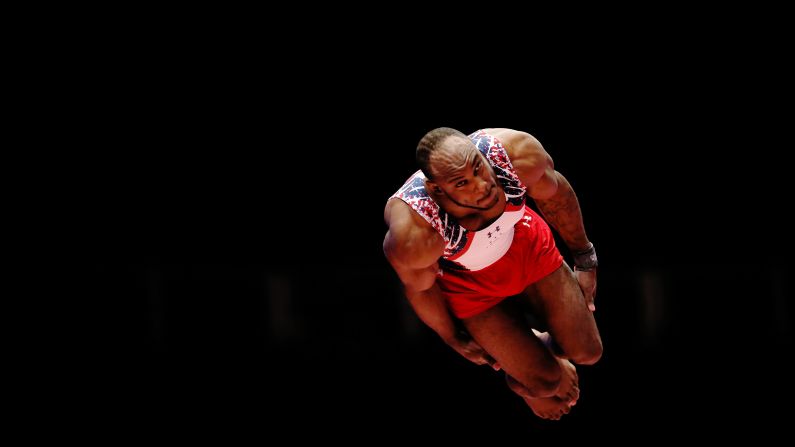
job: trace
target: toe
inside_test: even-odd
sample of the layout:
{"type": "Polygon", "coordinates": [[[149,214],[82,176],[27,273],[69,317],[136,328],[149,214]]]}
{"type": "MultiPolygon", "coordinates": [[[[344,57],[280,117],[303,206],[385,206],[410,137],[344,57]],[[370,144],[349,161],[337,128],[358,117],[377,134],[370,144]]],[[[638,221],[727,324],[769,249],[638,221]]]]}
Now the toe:
{"type": "Polygon", "coordinates": [[[571,390],[568,395],[568,401],[570,402],[574,401],[575,403],[578,399],[580,394],[580,391],[578,387],[574,386],[571,390]]]}

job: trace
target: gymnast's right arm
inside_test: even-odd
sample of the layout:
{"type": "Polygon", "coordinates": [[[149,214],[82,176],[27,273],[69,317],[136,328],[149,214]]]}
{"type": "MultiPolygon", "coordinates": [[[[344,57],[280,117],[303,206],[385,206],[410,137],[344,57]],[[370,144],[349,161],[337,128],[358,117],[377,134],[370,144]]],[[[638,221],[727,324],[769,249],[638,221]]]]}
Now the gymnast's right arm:
{"type": "Polygon", "coordinates": [[[442,340],[467,359],[478,365],[489,364],[495,369],[499,369],[499,365],[465,332],[459,331],[453,318],[446,306],[444,298],[436,282],[436,276],[439,269],[438,260],[443,254],[445,245],[444,239],[423,219],[404,202],[398,199],[387,201],[385,212],[385,220],[389,228],[384,241],[383,247],[385,255],[403,284],[405,294],[416,314],[422,321],[439,335],[442,340]]]}

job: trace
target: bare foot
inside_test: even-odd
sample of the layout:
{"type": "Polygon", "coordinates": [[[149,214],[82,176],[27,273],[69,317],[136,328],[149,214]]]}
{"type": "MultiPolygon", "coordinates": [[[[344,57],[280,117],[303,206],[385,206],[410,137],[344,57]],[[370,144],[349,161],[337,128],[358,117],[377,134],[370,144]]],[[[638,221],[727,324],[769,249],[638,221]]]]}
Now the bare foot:
{"type": "Polygon", "coordinates": [[[565,359],[557,358],[561,368],[562,374],[561,380],[558,391],[555,396],[561,400],[574,406],[579,397],[578,377],[575,366],[569,361],[565,359]]]}
{"type": "Polygon", "coordinates": [[[562,416],[570,412],[572,404],[567,401],[563,400],[556,396],[541,398],[532,397],[526,387],[511,377],[506,374],[506,380],[510,389],[515,393],[524,399],[527,404],[533,411],[536,415],[544,419],[557,420],[562,416]]]}
{"type": "Polygon", "coordinates": [[[542,398],[536,398],[522,397],[530,408],[531,408],[536,415],[544,419],[555,420],[559,420],[564,415],[569,413],[572,405],[568,404],[557,397],[542,398]]]}
{"type": "Polygon", "coordinates": [[[579,398],[578,377],[574,365],[567,360],[558,358],[559,363],[562,371],[562,376],[558,391],[555,396],[541,398],[537,398],[530,395],[529,391],[525,386],[506,374],[506,380],[510,389],[524,399],[536,415],[544,419],[559,420],[564,414],[568,414],[579,398]]]}

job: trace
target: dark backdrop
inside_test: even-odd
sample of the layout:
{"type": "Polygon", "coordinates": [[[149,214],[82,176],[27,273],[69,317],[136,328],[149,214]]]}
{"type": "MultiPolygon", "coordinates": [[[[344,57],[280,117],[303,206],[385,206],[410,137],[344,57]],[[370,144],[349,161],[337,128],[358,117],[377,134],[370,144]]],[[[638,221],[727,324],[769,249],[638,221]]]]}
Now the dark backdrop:
{"type": "Polygon", "coordinates": [[[793,339],[790,224],[786,221],[788,172],[779,155],[790,144],[782,129],[792,119],[765,106],[767,100],[789,92],[756,79],[734,89],[714,81],[730,63],[685,72],[671,68],[661,82],[655,77],[665,65],[648,62],[621,73],[542,79],[506,74],[470,86],[427,71],[392,67],[384,61],[363,71],[337,68],[348,61],[331,61],[306,70],[284,72],[274,77],[233,64],[216,79],[180,65],[107,99],[130,106],[116,116],[97,114],[95,151],[79,153],[96,167],[80,169],[76,258],[64,258],[75,269],[80,294],[90,297],[84,343],[72,346],[68,358],[101,422],[136,433],[163,428],[174,434],[287,434],[298,440],[317,435],[378,442],[428,431],[436,438],[464,440],[588,435],[616,439],[637,427],[650,437],[694,429],[703,434],[746,431],[762,435],[782,423],[787,412],[774,409],[791,397],[786,366],[793,339]],[[412,153],[423,133],[442,125],[468,133],[482,127],[512,127],[537,136],[579,195],[589,236],[595,242],[601,262],[596,314],[606,350],[598,365],[580,368],[582,395],[579,405],[559,423],[539,421],[505,386],[501,374],[469,364],[448,348],[411,313],[380,247],[386,230],[382,213],[385,201],[416,168],[412,153]]]}

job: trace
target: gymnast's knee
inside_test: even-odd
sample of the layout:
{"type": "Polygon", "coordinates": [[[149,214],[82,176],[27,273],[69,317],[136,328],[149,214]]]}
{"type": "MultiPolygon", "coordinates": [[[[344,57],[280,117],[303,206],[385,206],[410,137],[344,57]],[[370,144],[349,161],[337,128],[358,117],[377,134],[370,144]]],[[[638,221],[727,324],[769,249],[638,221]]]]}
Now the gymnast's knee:
{"type": "Polygon", "coordinates": [[[602,355],[603,350],[602,341],[598,339],[590,343],[581,347],[568,355],[570,361],[577,364],[586,365],[592,365],[599,361],[602,355]]]}

